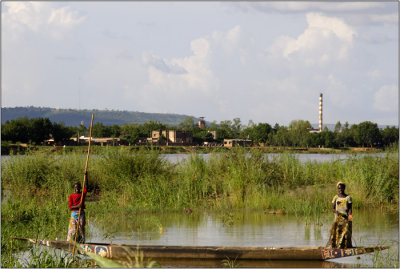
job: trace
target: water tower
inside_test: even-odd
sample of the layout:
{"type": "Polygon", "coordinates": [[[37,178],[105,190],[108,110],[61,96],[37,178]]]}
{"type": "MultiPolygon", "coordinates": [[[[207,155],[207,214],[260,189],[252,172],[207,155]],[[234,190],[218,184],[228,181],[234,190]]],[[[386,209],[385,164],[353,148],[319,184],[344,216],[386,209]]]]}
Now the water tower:
{"type": "Polygon", "coordinates": [[[204,117],[200,117],[200,120],[198,122],[198,127],[203,130],[206,128],[205,123],[204,117]]]}

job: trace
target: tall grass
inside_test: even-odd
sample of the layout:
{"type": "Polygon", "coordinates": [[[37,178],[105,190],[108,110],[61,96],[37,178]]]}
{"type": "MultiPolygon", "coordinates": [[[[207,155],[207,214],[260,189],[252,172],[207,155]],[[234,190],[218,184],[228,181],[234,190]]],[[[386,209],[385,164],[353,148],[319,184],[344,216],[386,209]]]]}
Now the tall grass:
{"type": "MultiPolygon", "coordinates": [[[[398,204],[398,181],[399,165],[398,154],[389,154],[378,156],[354,157],[346,161],[337,160],[323,163],[313,162],[302,163],[291,154],[283,154],[273,159],[266,158],[262,151],[255,150],[250,153],[246,149],[238,148],[228,153],[212,154],[207,160],[195,154],[175,166],[161,157],[158,151],[140,151],[133,153],[122,149],[118,151],[111,150],[103,155],[92,157],[89,167],[89,189],[102,198],[96,204],[105,210],[115,209],[146,210],[157,210],[171,208],[177,210],[193,207],[217,209],[221,208],[273,208],[284,207],[289,212],[304,211],[299,204],[317,211],[330,204],[331,199],[336,193],[335,183],[340,180],[347,183],[347,192],[353,196],[356,207],[361,207],[365,204],[376,206],[398,204]]],[[[16,157],[2,165],[2,190],[9,189],[12,197],[27,199],[33,204],[45,203],[41,210],[55,211],[54,204],[60,203],[65,205],[74,183],[83,179],[84,159],[82,155],[74,154],[59,156],[40,154],[31,154],[22,158],[16,157]]]]}

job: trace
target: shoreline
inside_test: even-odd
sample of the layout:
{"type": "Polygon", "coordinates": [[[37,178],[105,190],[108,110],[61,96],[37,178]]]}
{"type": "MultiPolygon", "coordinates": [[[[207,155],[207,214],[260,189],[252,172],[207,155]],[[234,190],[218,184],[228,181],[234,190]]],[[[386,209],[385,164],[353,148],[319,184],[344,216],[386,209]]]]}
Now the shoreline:
{"type": "MultiPolygon", "coordinates": [[[[265,153],[288,153],[311,154],[346,154],[369,153],[394,152],[398,152],[398,148],[393,147],[386,149],[381,148],[361,147],[331,148],[294,147],[266,146],[260,146],[256,147],[241,147],[249,151],[258,150],[265,153]]],[[[220,146],[175,146],[153,145],[125,146],[104,146],[92,145],[92,152],[99,153],[112,149],[118,151],[118,150],[135,152],[140,150],[157,151],[161,153],[170,154],[198,153],[203,154],[221,152],[228,152],[233,149],[220,146]]],[[[17,155],[18,154],[23,155],[30,152],[43,152],[55,154],[78,153],[87,153],[87,145],[77,146],[40,146],[21,144],[11,145],[3,145],[1,148],[1,156],[17,155]]]]}

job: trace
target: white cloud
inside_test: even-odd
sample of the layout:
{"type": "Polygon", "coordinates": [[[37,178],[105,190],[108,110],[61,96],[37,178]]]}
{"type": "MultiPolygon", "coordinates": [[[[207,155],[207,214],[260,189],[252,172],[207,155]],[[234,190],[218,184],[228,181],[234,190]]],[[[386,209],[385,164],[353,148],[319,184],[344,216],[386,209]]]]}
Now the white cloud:
{"type": "Polygon", "coordinates": [[[193,52],[195,57],[202,59],[206,58],[209,54],[210,50],[210,46],[209,41],[204,38],[199,38],[201,39],[193,40],[190,44],[191,49],[193,52]]]}
{"type": "Polygon", "coordinates": [[[149,52],[144,52],[142,55],[142,60],[145,65],[151,66],[157,69],[162,72],[166,73],[179,74],[184,74],[188,72],[181,66],[172,63],[166,59],[162,59],[162,58],[149,52]]]}
{"type": "Polygon", "coordinates": [[[331,12],[346,11],[346,12],[351,11],[355,11],[376,10],[384,7],[379,3],[368,2],[368,3],[363,2],[353,3],[324,3],[318,2],[320,3],[304,2],[273,2],[271,3],[257,3],[259,4],[254,6],[257,7],[257,6],[266,8],[267,7],[271,9],[276,10],[283,12],[297,12],[314,10],[317,11],[331,12]]]}
{"type": "Polygon", "coordinates": [[[306,17],[308,25],[304,32],[295,39],[287,36],[281,36],[276,39],[275,43],[270,46],[268,50],[271,55],[276,57],[282,56],[286,59],[290,60],[294,59],[307,65],[325,65],[332,61],[342,60],[347,58],[348,52],[353,46],[353,36],[357,33],[342,20],[334,17],[330,17],[317,13],[308,13],[306,17]]]}
{"type": "Polygon", "coordinates": [[[221,70],[215,70],[215,65],[225,65],[225,63],[232,66],[232,61],[246,62],[246,52],[241,43],[242,39],[242,29],[240,25],[236,25],[225,31],[211,31],[209,35],[202,36],[189,42],[190,46],[191,54],[183,57],[175,58],[171,58],[161,57],[152,53],[147,52],[142,55],[143,64],[147,67],[148,77],[148,83],[143,87],[142,98],[152,103],[154,107],[160,107],[169,108],[171,112],[178,107],[184,108],[186,105],[181,102],[184,100],[188,103],[200,103],[198,108],[191,107],[191,109],[196,109],[203,110],[201,103],[208,103],[217,114],[224,113],[228,113],[230,105],[226,102],[226,98],[222,92],[220,77],[222,77],[221,70]],[[185,72],[170,72],[173,66],[175,70],[185,70],[185,72]],[[152,96],[156,96],[160,97],[157,102],[152,96]]]}
{"type": "Polygon", "coordinates": [[[262,2],[254,1],[256,2],[245,2],[226,4],[235,9],[239,9],[245,12],[252,12],[273,13],[278,12],[284,14],[300,14],[306,12],[322,12],[326,14],[339,14],[354,25],[365,25],[369,26],[373,25],[398,24],[398,3],[394,2],[386,1],[377,2],[379,1],[369,2],[365,1],[353,2],[324,2],[280,1],[262,2]]]}
{"type": "Polygon", "coordinates": [[[177,93],[187,91],[198,91],[198,90],[207,92],[210,88],[209,82],[214,79],[209,67],[209,60],[210,46],[209,41],[203,38],[191,41],[190,45],[193,55],[182,58],[164,59],[156,55],[149,55],[149,53],[143,53],[143,63],[148,66],[149,82],[155,86],[160,87],[173,93],[177,93]],[[178,70],[181,72],[171,72],[171,70],[178,70]]]}
{"type": "Polygon", "coordinates": [[[214,53],[221,50],[230,53],[235,49],[235,45],[239,42],[241,34],[241,27],[238,25],[224,32],[213,31],[209,36],[201,37],[190,42],[190,47],[193,54],[185,57],[168,59],[149,53],[142,54],[143,63],[148,66],[149,78],[150,84],[158,85],[173,92],[193,91],[200,91],[209,94],[217,89],[219,83],[212,71],[211,64],[213,60],[214,53]],[[186,72],[169,72],[172,70],[183,70],[186,72]]]}
{"type": "Polygon", "coordinates": [[[381,111],[387,112],[392,111],[396,111],[398,104],[398,88],[394,85],[383,85],[385,86],[380,87],[378,91],[375,93],[373,107],[378,110],[381,111]]]}
{"type": "Polygon", "coordinates": [[[347,42],[351,43],[355,32],[342,20],[338,18],[332,17],[328,17],[318,13],[308,13],[306,16],[310,28],[320,29],[324,33],[329,32],[333,32],[338,38],[347,42]]]}
{"type": "Polygon", "coordinates": [[[240,25],[236,25],[236,26],[226,32],[216,31],[213,32],[211,36],[212,36],[212,40],[217,46],[221,46],[222,50],[226,53],[228,54],[232,54],[239,44],[243,35],[241,26],[240,25]]]}
{"type": "Polygon", "coordinates": [[[10,28],[14,31],[21,31],[26,28],[27,28],[33,31],[38,31],[42,23],[41,19],[36,16],[36,14],[40,13],[44,8],[46,4],[39,2],[5,2],[4,4],[5,8],[2,14],[3,26],[5,29],[10,28]]]}
{"type": "Polygon", "coordinates": [[[3,29],[6,33],[7,37],[15,39],[22,35],[26,31],[30,31],[55,38],[62,38],[67,31],[82,23],[85,19],[85,17],[80,15],[78,11],[71,10],[69,7],[65,7],[57,8],[54,3],[36,2],[5,2],[2,17],[3,29]]]}
{"type": "Polygon", "coordinates": [[[340,12],[355,13],[374,13],[389,14],[393,13],[393,5],[396,5],[396,3],[361,2],[346,2],[348,3],[340,2],[317,2],[287,1],[278,2],[243,2],[231,4],[231,6],[244,10],[244,11],[253,10],[261,12],[274,12],[276,11],[290,13],[309,12],[311,11],[315,12],[336,13],[340,12]]]}
{"type": "Polygon", "coordinates": [[[61,8],[52,10],[49,18],[48,21],[49,24],[53,24],[57,26],[69,28],[69,27],[73,27],[81,23],[85,20],[85,17],[80,17],[78,12],[76,11],[71,10],[70,7],[63,7],[61,8]]]}

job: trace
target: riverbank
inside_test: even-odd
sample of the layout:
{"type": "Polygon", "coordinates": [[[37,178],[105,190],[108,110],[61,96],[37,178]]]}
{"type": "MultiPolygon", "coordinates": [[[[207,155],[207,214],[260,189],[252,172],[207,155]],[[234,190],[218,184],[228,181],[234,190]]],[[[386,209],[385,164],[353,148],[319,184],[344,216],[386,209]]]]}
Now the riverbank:
{"type": "MultiPolygon", "coordinates": [[[[121,147],[119,148],[107,148],[95,158],[90,159],[89,170],[89,189],[87,209],[91,217],[100,222],[106,222],[114,218],[115,214],[132,215],[147,212],[175,211],[188,212],[218,211],[225,212],[244,209],[261,210],[267,214],[284,214],[295,215],[311,223],[319,221],[321,214],[329,211],[331,201],[336,192],[336,182],[340,180],[347,182],[347,192],[352,195],[355,210],[365,208],[381,208],[390,212],[398,212],[399,166],[398,154],[386,154],[357,158],[349,157],[346,161],[318,162],[301,163],[293,154],[283,154],[270,159],[264,157],[265,152],[261,150],[253,150],[237,148],[224,153],[213,154],[206,160],[195,154],[175,165],[160,157],[160,150],[148,150],[141,148],[135,151],[121,147]]],[[[20,243],[11,241],[11,236],[41,238],[64,238],[66,233],[66,222],[69,213],[67,202],[74,183],[82,180],[85,162],[85,156],[80,153],[73,152],[60,155],[43,152],[30,152],[22,158],[14,158],[2,164],[2,196],[8,191],[10,199],[6,203],[2,203],[2,265],[8,257],[12,263],[11,253],[20,247],[20,243]]]]}
{"type": "MultiPolygon", "coordinates": [[[[392,147],[386,148],[356,147],[334,148],[291,147],[269,146],[247,147],[242,147],[248,151],[259,150],[265,153],[280,153],[325,154],[366,153],[391,152],[398,151],[398,145],[393,145],[392,147]]],[[[104,146],[92,145],[92,151],[96,154],[101,154],[112,149],[118,151],[122,149],[128,151],[135,152],[140,150],[155,151],[166,154],[183,153],[193,153],[206,154],[220,152],[230,152],[232,149],[221,146],[168,146],[152,145],[130,146],[104,146]]],[[[34,152],[38,153],[43,152],[51,154],[82,153],[87,152],[87,146],[40,146],[24,144],[2,144],[1,151],[1,155],[14,155],[18,154],[22,155],[34,152]]]]}

